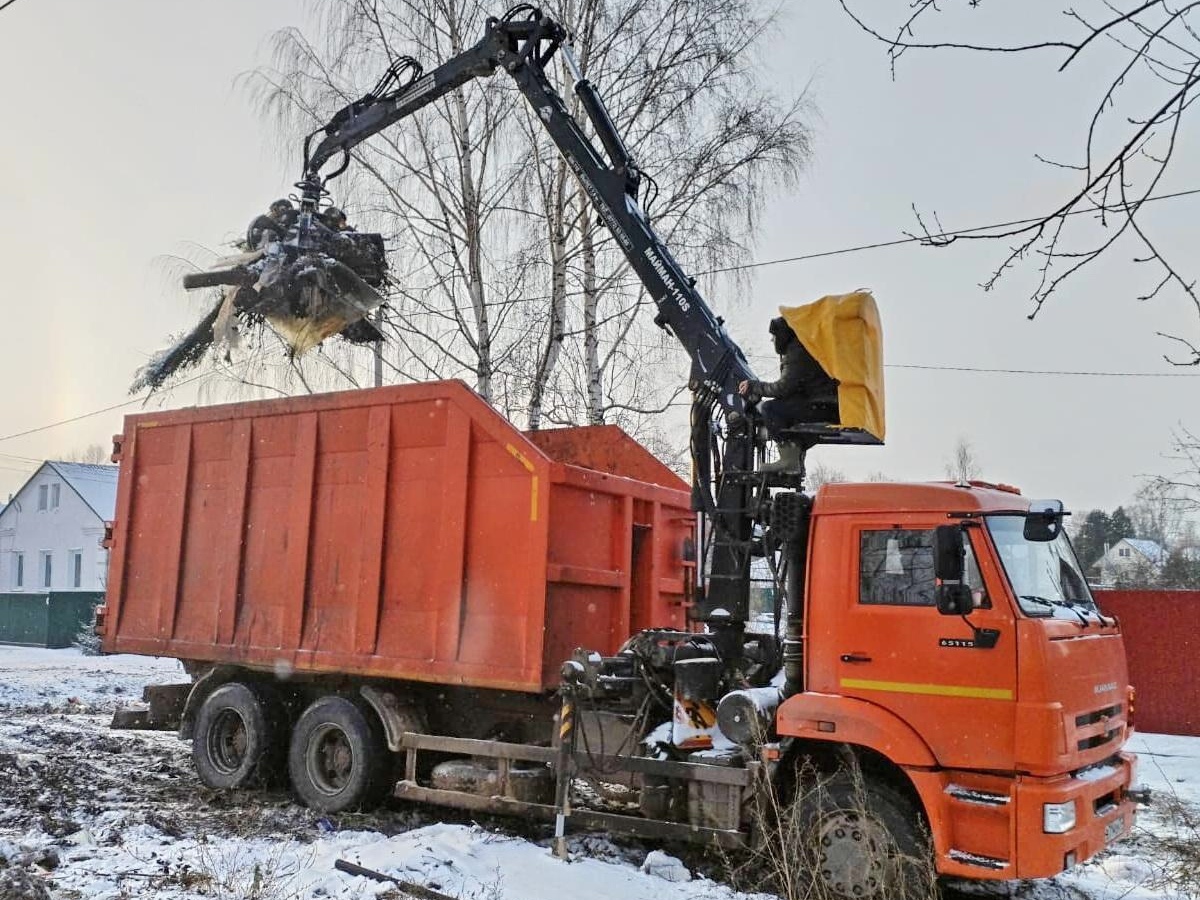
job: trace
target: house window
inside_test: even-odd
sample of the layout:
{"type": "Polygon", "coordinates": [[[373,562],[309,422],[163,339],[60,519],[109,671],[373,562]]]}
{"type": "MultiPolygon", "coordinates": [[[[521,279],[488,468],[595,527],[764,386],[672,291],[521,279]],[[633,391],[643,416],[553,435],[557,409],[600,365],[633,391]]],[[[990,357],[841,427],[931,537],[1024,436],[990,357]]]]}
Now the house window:
{"type": "Polygon", "coordinates": [[[72,587],[79,588],[82,586],[82,550],[72,550],[70,556],[70,561],[71,583],[72,587]]]}
{"type": "Polygon", "coordinates": [[[42,551],[40,555],[41,559],[42,587],[48,589],[52,586],[52,551],[42,551]]]}
{"type": "Polygon", "coordinates": [[[24,587],[24,553],[14,553],[13,587],[19,589],[24,587]]]}
{"type": "Polygon", "coordinates": [[[38,511],[44,511],[48,509],[49,485],[47,484],[43,484],[38,487],[38,511]]]}
{"type": "Polygon", "coordinates": [[[1130,556],[1130,549],[1123,547],[1118,549],[1118,556],[1126,558],[1130,556]]]}
{"type": "Polygon", "coordinates": [[[61,496],[61,484],[57,483],[53,483],[50,487],[50,509],[59,509],[61,496]]]}

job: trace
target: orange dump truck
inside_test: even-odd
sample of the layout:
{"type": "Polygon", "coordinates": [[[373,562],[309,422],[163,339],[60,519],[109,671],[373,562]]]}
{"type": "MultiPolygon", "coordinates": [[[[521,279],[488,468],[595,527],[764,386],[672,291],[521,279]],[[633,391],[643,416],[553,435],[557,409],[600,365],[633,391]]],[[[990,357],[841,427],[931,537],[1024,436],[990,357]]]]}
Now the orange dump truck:
{"type": "Polygon", "coordinates": [[[695,588],[698,535],[685,484],[618,429],[607,427],[520,434],[459,382],[445,382],[130,416],[116,448],[121,467],[106,606],[99,621],[106,651],[177,656],[194,680],[149,691],[150,710],[124,716],[125,724],[179,724],[206,785],[233,789],[287,777],[296,793],[313,808],[336,812],[390,794],[404,799],[551,819],[566,812],[562,784],[589,775],[625,791],[619,810],[574,799],[569,820],[579,825],[738,846],[762,826],[755,799],[797,800],[795,773],[813,766],[833,779],[805,820],[820,832],[818,873],[835,897],[890,897],[896,846],[915,857],[929,849],[938,873],[990,880],[1054,875],[1128,833],[1133,823],[1133,760],[1122,748],[1131,730],[1132,701],[1119,626],[1097,610],[1061,526],[1061,506],[1031,502],[1013,489],[981,484],[832,484],[815,494],[778,490],[765,517],[801,550],[788,571],[788,609],[775,609],[776,634],[753,635],[736,626],[737,655],[712,617],[703,632],[685,616],[695,588]],[[862,775],[862,790],[849,793],[836,772],[849,763],[862,775]],[[562,728],[552,724],[563,684],[562,728]]]}

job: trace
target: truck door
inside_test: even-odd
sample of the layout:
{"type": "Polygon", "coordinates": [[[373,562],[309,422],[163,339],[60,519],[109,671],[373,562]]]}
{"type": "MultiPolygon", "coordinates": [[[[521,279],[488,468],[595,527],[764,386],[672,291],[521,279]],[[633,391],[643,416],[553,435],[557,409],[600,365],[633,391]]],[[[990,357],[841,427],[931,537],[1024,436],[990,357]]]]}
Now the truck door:
{"type": "Polygon", "coordinates": [[[961,617],[941,615],[935,607],[932,542],[934,525],[945,521],[847,525],[850,552],[840,555],[849,570],[841,584],[850,585],[821,617],[832,639],[822,656],[837,675],[827,689],[884,707],[909,724],[924,739],[942,765],[976,768],[1011,767],[1016,694],[1016,639],[1014,623],[980,529],[968,529],[967,573],[979,606],[966,623],[961,617]],[[972,626],[997,630],[996,644],[987,649],[974,640],[972,626]]]}

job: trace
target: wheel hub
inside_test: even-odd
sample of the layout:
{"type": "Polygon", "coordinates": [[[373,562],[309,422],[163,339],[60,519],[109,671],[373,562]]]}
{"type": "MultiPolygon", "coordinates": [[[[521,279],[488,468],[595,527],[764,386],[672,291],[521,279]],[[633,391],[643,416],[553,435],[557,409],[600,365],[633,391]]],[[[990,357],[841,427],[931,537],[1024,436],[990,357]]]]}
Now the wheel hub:
{"type": "Polygon", "coordinates": [[[245,760],[248,741],[246,723],[238,712],[232,709],[225,709],[220,712],[208,734],[208,744],[209,758],[213,766],[223,774],[228,775],[237,771],[245,760]]]}
{"type": "Polygon", "coordinates": [[[310,741],[307,766],[311,782],[318,790],[328,795],[335,795],[344,789],[349,782],[354,766],[354,754],[346,735],[339,727],[329,724],[316,731],[310,741]]]}
{"type": "Polygon", "coordinates": [[[880,823],[871,818],[843,811],[831,814],[822,821],[817,832],[820,847],[819,856],[819,869],[822,880],[840,896],[870,898],[882,896],[887,880],[887,866],[890,857],[891,839],[880,823]]]}

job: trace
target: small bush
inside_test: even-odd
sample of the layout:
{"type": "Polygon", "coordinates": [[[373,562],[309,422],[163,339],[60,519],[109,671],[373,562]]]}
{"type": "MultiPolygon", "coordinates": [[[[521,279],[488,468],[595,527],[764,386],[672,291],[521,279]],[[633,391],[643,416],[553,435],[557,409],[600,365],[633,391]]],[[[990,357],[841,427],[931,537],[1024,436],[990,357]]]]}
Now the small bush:
{"type": "Polygon", "coordinates": [[[89,622],[81,626],[72,641],[72,647],[79,649],[84,656],[101,656],[101,637],[96,634],[93,623],[89,622]]]}
{"type": "Polygon", "coordinates": [[[1168,826],[1168,833],[1158,839],[1158,857],[1162,860],[1160,869],[1150,880],[1150,886],[1188,897],[1200,897],[1200,809],[1175,794],[1155,794],[1152,804],[1156,816],[1168,826]]]}

